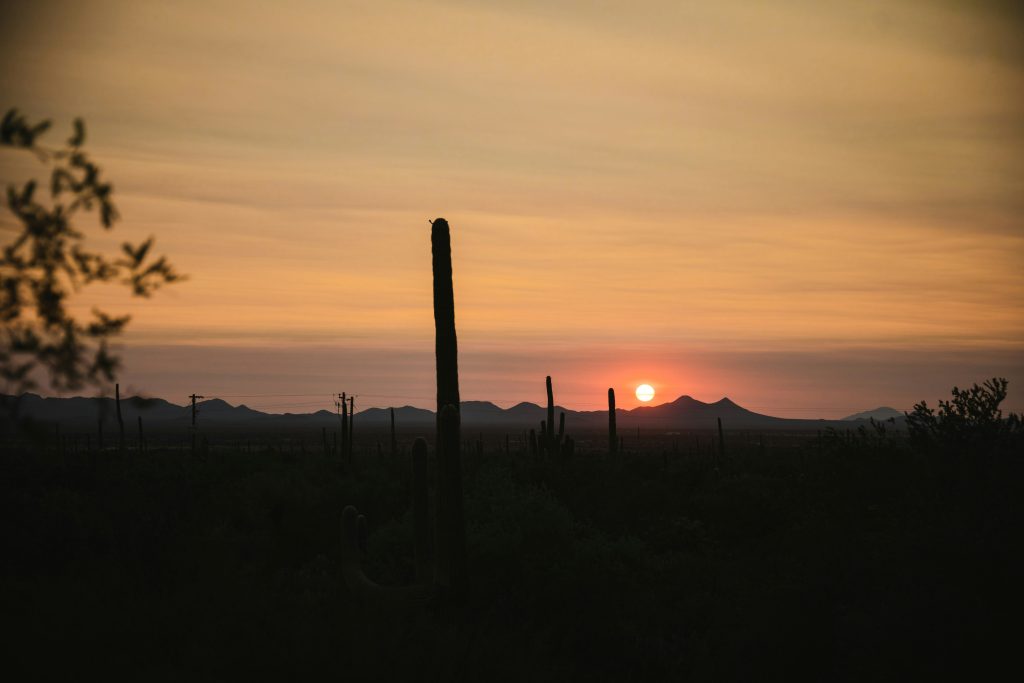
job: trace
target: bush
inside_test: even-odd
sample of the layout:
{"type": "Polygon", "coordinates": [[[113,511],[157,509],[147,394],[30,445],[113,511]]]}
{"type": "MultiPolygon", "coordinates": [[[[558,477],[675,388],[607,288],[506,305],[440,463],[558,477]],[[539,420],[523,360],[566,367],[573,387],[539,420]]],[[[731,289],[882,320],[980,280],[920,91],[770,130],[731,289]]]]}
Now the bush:
{"type": "Polygon", "coordinates": [[[952,388],[952,401],[940,400],[937,412],[923,401],[915,405],[913,411],[906,414],[908,433],[912,443],[918,447],[960,451],[969,450],[976,453],[986,453],[1009,445],[1020,438],[1022,432],[1021,417],[1011,413],[1005,420],[999,406],[1007,396],[1008,381],[1004,378],[995,378],[985,381],[982,386],[975,384],[969,389],[952,388]]]}

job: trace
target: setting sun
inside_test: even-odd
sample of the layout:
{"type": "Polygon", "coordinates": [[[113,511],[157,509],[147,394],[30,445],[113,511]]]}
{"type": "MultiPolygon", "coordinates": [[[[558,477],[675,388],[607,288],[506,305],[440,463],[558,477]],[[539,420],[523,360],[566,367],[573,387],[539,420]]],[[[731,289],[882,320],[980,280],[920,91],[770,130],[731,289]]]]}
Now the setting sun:
{"type": "Polygon", "coordinates": [[[636,398],[642,402],[648,402],[655,396],[655,392],[652,386],[646,384],[642,384],[635,389],[636,398]]]}

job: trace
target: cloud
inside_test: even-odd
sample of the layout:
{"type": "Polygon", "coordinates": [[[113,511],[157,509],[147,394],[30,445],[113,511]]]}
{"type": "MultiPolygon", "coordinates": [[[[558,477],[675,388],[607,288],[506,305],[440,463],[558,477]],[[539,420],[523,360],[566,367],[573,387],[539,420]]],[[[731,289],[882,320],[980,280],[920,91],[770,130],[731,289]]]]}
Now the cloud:
{"type": "MultiPolygon", "coordinates": [[[[100,245],[156,234],[159,248],[191,279],[142,304],[104,288],[79,301],[133,313],[129,344],[288,349],[336,344],[338,349],[417,348],[432,337],[426,219],[444,214],[455,229],[456,293],[464,351],[503,353],[518,345],[565,345],[582,354],[644,342],[653,348],[810,354],[843,347],[1019,350],[1024,344],[1024,97],[1017,10],[999,2],[966,7],[952,2],[633,3],[297,2],[284,11],[278,3],[134,3],[111,1],[21,5],[0,28],[0,54],[11,67],[0,74],[0,90],[32,115],[86,116],[92,150],[112,179],[125,221],[100,245]]],[[[26,162],[2,154],[0,179],[22,178],[26,162]]],[[[863,369],[883,387],[888,370],[863,369]]],[[[492,377],[482,363],[468,377],[492,377]]]]}

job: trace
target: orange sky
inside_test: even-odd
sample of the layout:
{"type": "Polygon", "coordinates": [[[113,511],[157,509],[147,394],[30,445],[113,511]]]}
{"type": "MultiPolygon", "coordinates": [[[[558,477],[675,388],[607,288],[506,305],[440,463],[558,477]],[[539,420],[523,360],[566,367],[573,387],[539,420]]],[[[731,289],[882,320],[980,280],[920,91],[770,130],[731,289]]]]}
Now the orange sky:
{"type": "MultiPolygon", "coordinates": [[[[1012,409],[1024,403],[1024,127],[1024,60],[1020,15],[1009,3],[907,2],[534,2],[448,2],[34,2],[11,9],[0,28],[0,105],[57,120],[59,137],[77,114],[89,124],[89,148],[113,181],[123,219],[111,241],[156,234],[159,248],[191,279],[139,304],[110,289],[90,294],[88,301],[136,315],[125,336],[125,385],[182,402],[184,393],[228,396],[269,410],[316,409],[342,389],[365,397],[364,405],[432,404],[429,218],[444,216],[452,223],[463,395],[504,404],[543,399],[543,377],[554,374],[560,403],[598,409],[607,386],[616,386],[630,408],[632,386],[646,380],[667,400],[686,393],[705,401],[729,397],[760,412],[796,417],[835,417],[884,404],[902,408],[996,374],[1010,378],[1012,409]]],[[[5,184],[28,176],[35,160],[3,152],[0,173],[5,184]]]]}

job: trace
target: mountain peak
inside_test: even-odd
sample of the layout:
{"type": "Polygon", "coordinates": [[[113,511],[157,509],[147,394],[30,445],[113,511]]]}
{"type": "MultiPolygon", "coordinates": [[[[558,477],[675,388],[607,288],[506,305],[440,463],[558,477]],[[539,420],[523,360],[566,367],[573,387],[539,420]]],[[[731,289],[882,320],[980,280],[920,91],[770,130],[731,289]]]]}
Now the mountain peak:
{"type": "Polygon", "coordinates": [[[688,395],[682,395],[673,401],[670,405],[681,406],[686,406],[709,405],[688,395]]]}
{"type": "Polygon", "coordinates": [[[841,419],[845,421],[868,420],[872,418],[876,420],[884,421],[891,418],[900,419],[904,418],[904,413],[888,406],[881,406],[881,407],[847,416],[841,419]]]}

